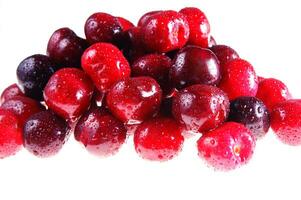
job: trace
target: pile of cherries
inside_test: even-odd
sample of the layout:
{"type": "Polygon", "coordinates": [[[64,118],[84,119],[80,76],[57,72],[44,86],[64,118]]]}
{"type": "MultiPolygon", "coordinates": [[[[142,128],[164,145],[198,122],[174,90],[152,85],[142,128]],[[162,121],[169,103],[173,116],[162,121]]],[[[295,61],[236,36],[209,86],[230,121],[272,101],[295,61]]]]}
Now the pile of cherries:
{"type": "Polygon", "coordinates": [[[199,157],[205,160],[208,165],[220,170],[229,170],[234,169],[248,162],[252,156],[256,141],[266,135],[270,126],[281,141],[290,145],[301,145],[301,100],[293,99],[284,83],[274,78],[263,78],[257,76],[252,65],[247,61],[240,58],[236,51],[228,46],[216,44],[210,33],[210,26],[207,18],[203,12],[197,8],[189,7],[178,11],[152,11],[142,16],[136,26],[126,19],[105,13],[95,13],[88,18],[85,24],[86,39],[80,38],[70,28],[62,28],[55,31],[50,38],[47,47],[47,55],[36,54],[25,58],[17,68],[18,85],[14,84],[5,89],[1,96],[0,119],[0,158],[16,154],[22,146],[37,157],[50,157],[59,152],[71,133],[79,143],[83,144],[88,151],[99,156],[115,155],[125,141],[128,135],[133,135],[135,150],[143,159],[165,161],[173,158],[181,151],[185,138],[195,134],[200,138],[197,142],[199,157]]]}

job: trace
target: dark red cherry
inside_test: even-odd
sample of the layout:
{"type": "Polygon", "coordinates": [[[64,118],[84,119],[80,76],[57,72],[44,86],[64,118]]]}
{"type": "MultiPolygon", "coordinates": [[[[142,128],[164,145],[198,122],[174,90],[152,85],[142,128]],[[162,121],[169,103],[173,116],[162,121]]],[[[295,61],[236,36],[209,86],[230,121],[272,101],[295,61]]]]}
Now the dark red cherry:
{"type": "Polygon", "coordinates": [[[47,55],[60,66],[63,67],[78,67],[78,69],[81,65],[81,56],[86,48],[88,47],[88,43],[83,39],[77,36],[71,29],[67,28],[60,28],[53,33],[48,42],[47,51],[47,55]]]}
{"type": "Polygon", "coordinates": [[[43,111],[33,115],[29,118],[27,120],[24,127],[23,133],[24,147],[30,152],[36,156],[41,157],[48,157],[56,154],[60,151],[66,140],[69,132],[69,128],[65,120],[59,117],[50,111],[43,111]]]}
{"type": "Polygon", "coordinates": [[[210,49],[217,57],[220,63],[221,67],[223,67],[227,62],[235,59],[240,57],[239,56],[238,53],[233,49],[231,47],[224,45],[215,45],[210,48],[210,49]]]}
{"type": "Polygon", "coordinates": [[[119,119],[125,123],[133,124],[140,123],[145,120],[155,115],[158,111],[160,107],[162,96],[162,92],[159,85],[153,78],[149,77],[135,77],[122,80],[113,85],[111,89],[107,94],[106,101],[108,107],[115,116],[119,119]]]}
{"type": "Polygon", "coordinates": [[[151,16],[159,12],[161,12],[161,10],[159,11],[151,11],[144,14],[139,20],[137,25],[139,26],[143,26],[148,20],[151,16]]]}
{"type": "Polygon", "coordinates": [[[126,138],[126,133],[127,131],[122,122],[118,120],[113,116],[109,112],[102,108],[92,108],[83,115],[78,122],[75,128],[75,139],[83,144],[88,151],[93,154],[99,156],[109,156],[115,154],[120,148],[124,142],[126,138]]]}
{"type": "Polygon", "coordinates": [[[122,29],[122,31],[127,31],[129,29],[134,27],[133,23],[126,19],[122,17],[116,17],[122,29]]]}
{"type": "Polygon", "coordinates": [[[202,48],[195,46],[187,46],[178,52],[173,61],[169,74],[169,78],[172,85],[173,86],[179,89],[195,84],[199,84],[216,85],[220,82],[221,76],[219,63],[214,53],[207,49],[202,48]]]}
{"type": "Polygon", "coordinates": [[[2,92],[1,96],[0,105],[6,101],[16,96],[25,96],[18,86],[16,85],[18,84],[13,84],[9,86],[2,92]]]}
{"type": "Polygon", "coordinates": [[[49,79],[58,68],[57,67],[55,63],[49,57],[44,55],[37,54],[26,58],[19,65],[17,69],[17,75],[18,81],[20,88],[25,95],[29,97],[33,98],[39,101],[43,100],[43,90],[49,79]]]}
{"type": "Polygon", "coordinates": [[[186,125],[186,129],[202,133],[217,127],[221,124],[227,119],[229,111],[229,106],[230,104],[227,95],[223,91],[216,87],[207,85],[201,85],[197,84],[186,88],[178,92],[178,94],[174,97],[172,107],[172,112],[175,119],[180,123],[186,125]]]}

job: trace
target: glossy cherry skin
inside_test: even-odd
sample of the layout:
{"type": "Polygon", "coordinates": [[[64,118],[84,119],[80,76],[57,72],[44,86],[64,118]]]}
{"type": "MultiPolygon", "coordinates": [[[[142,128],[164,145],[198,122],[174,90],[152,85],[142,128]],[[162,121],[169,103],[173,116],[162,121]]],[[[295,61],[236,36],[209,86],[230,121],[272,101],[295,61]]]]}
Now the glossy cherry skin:
{"type": "Polygon", "coordinates": [[[127,131],[123,123],[110,114],[109,112],[102,108],[92,108],[83,115],[78,122],[75,128],[75,139],[84,145],[87,150],[91,153],[98,156],[109,156],[117,153],[120,148],[124,142],[126,138],[126,133],[127,131]]]}
{"type": "Polygon", "coordinates": [[[58,68],[54,62],[49,57],[44,55],[37,54],[26,58],[19,65],[17,69],[17,76],[19,85],[22,92],[27,96],[31,98],[35,99],[39,101],[43,100],[43,90],[49,79],[54,73],[58,68]]]}
{"type": "Polygon", "coordinates": [[[292,98],[291,94],[289,90],[285,84],[281,81],[273,78],[266,78],[259,83],[257,92],[256,97],[262,100],[270,111],[272,111],[273,107],[279,103],[292,98]]]}
{"type": "Polygon", "coordinates": [[[122,32],[122,28],[117,18],[109,14],[98,12],[100,13],[95,13],[90,16],[87,20],[85,24],[85,33],[87,41],[91,44],[97,43],[100,42],[107,42],[111,43],[114,42],[116,36],[122,32]]]}
{"type": "Polygon", "coordinates": [[[193,85],[182,90],[174,97],[172,107],[172,112],[175,119],[180,123],[186,125],[187,130],[198,132],[198,131],[202,133],[217,127],[221,124],[227,119],[229,111],[229,106],[230,104],[227,95],[223,91],[216,87],[207,85],[193,85]]]}
{"type": "Polygon", "coordinates": [[[18,86],[17,84],[13,84],[9,86],[5,89],[3,91],[1,95],[1,97],[0,104],[1,104],[10,99],[16,96],[25,96],[18,86]]]}
{"type": "Polygon", "coordinates": [[[188,22],[190,31],[189,38],[189,44],[196,45],[200,46],[204,48],[208,48],[209,45],[210,27],[209,21],[203,12],[197,8],[193,7],[188,7],[178,11],[181,13],[185,16],[188,22]]]}
{"type": "Polygon", "coordinates": [[[143,158],[148,160],[157,161],[166,161],[171,159],[175,157],[181,150],[183,145],[184,139],[182,135],[182,128],[171,118],[153,118],[155,119],[148,120],[139,125],[136,130],[134,136],[134,143],[136,152],[143,158]]]}
{"type": "Polygon", "coordinates": [[[16,115],[12,112],[8,110],[0,109],[0,159],[10,156],[14,155],[16,153],[21,149],[22,145],[22,128],[16,115]]]}
{"type": "Polygon", "coordinates": [[[50,111],[42,111],[31,116],[26,122],[23,130],[23,134],[24,146],[28,151],[36,156],[41,157],[47,157],[52,156],[56,154],[60,151],[64,144],[67,138],[70,129],[65,120],[59,117],[50,111]]]}
{"type": "Polygon", "coordinates": [[[212,36],[209,37],[208,47],[212,47],[216,45],[217,45],[217,43],[214,37],[212,36]]]}
{"type": "Polygon", "coordinates": [[[140,27],[144,25],[148,20],[151,16],[157,13],[161,12],[163,11],[160,10],[156,11],[151,11],[144,14],[139,20],[137,25],[139,26],[137,27],[140,27]]]}
{"type": "Polygon", "coordinates": [[[128,62],[119,49],[113,45],[108,43],[96,43],[88,48],[84,53],[81,59],[83,69],[90,77],[99,91],[105,93],[113,84],[122,79],[130,76],[131,69],[128,62]]]}
{"type": "Polygon", "coordinates": [[[106,101],[108,107],[113,114],[120,120],[125,123],[132,124],[137,124],[155,115],[158,111],[160,107],[162,97],[162,93],[161,89],[159,85],[153,78],[149,77],[135,77],[122,80],[113,85],[111,89],[107,94],[106,101]]]}
{"type": "Polygon", "coordinates": [[[166,52],[181,48],[187,43],[189,35],[189,28],[188,23],[185,16],[180,13],[173,11],[163,11],[154,14],[150,16],[148,20],[141,26],[143,38],[144,43],[147,49],[151,51],[163,53],[166,52]]]}
{"type": "Polygon", "coordinates": [[[1,107],[3,109],[11,111],[16,115],[19,121],[21,127],[23,127],[24,124],[28,117],[29,117],[34,114],[43,110],[44,110],[43,106],[38,102],[28,97],[16,96],[4,102],[1,107]]]}
{"type": "Polygon", "coordinates": [[[149,76],[155,79],[160,85],[162,89],[167,89],[168,83],[168,74],[172,63],[170,58],[168,56],[160,54],[148,54],[134,61],[131,67],[132,71],[132,76],[149,76]]]}
{"type": "Polygon", "coordinates": [[[230,100],[232,100],[238,97],[243,96],[256,96],[257,91],[258,87],[258,81],[257,76],[253,67],[250,63],[242,59],[235,59],[226,63],[222,68],[222,79],[219,85],[220,88],[225,92],[226,92],[230,100]]]}
{"type": "Polygon", "coordinates": [[[240,123],[244,125],[251,130],[251,131],[256,139],[260,139],[261,138],[268,132],[270,125],[270,115],[268,110],[262,101],[258,99],[255,97],[239,97],[231,101],[230,108],[230,112],[228,120],[231,121],[240,123]]]}
{"type": "Polygon", "coordinates": [[[63,67],[76,67],[80,68],[81,64],[80,60],[81,56],[86,48],[88,47],[88,45],[87,41],[79,37],[70,29],[65,27],[66,28],[61,28],[55,31],[50,38],[48,42],[47,51],[47,55],[60,66],[63,67]]]}
{"type": "Polygon", "coordinates": [[[292,100],[287,100],[282,102],[275,105],[271,114],[271,127],[274,132],[280,141],[281,141],[286,144],[294,146],[299,145],[301,145],[301,117],[300,119],[301,113],[301,100],[299,99],[290,99],[292,100]]]}
{"type": "Polygon", "coordinates": [[[221,67],[222,67],[229,61],[239,58],[239,56],[237,52],[235,50],[228,46],[224,45],[215,45],[210,48],[210,49],[217,57],[220,63],[221,67]]]}
{"type": "Polygon", "coordinates": [[[207,49],[202,48],[195,46],[187,46],[178,52],[173,61],[169,74],[169,78],[172,85],[178,89],[180,89],[191,85],[198,84],[216,85],[220,82],[221,78],[219,62],[213,52],[207,49]]]}
{"type": "Polygon", "coordinates": [[[58,115],[67,120],[75,120],[83,114],[87,109],[89,107],[91,98],[92,98],[94,87],[92,82],[89,78],[82,70],[75,68],[65,68],[56,72],[50,79],[45,88],[44,94],[44,98],[46,103],[48,107],[52,110],[58,115]]]}
{"type": "Polygon", "coordinates": [[[128,20],[122,17],[116,17],[122,29],[122,31],[126,31],[131,28],[134,27],[134,24],[128,20]]]}
{"type": "Polygon", "coordinates": [[[217,170],[227,171],[232,170],[236,168],[246,164],[251,158],[253,154],[256,145],[255,139],[252,135],[251,131],[241,124],[233,122],[226,122],[226,123],[202,136],[198,141],[197,144],[199,155],[200,158],[204,159],[207,164],[217,170]]]}

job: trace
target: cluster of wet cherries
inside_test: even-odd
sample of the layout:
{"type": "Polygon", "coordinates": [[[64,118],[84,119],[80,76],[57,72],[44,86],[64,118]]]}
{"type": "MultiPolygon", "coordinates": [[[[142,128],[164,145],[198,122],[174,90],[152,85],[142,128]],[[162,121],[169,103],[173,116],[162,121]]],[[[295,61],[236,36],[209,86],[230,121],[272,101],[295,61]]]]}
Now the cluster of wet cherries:
{"type": "Polygon", "coordinates": [[[117,153],[129,134],[133,136],[135,150],[143,159],[165,161],[173,158],[181,151],[184,139],[193,135],[201,138],[196,142],[199,156],[209,165],[218,170],[232,170],[248,162],[252,156],[256,141],[264,136],[271,127],[280,140],[289,145],[301,145],[301,100],[293,100],[285,84],[278,79],[258,77],[250,63],[240,58],[235,50],[225,45],[218,45],[210,34],[210,25],[204,13],[197,8],[188,7],[178,11],[152,11],[142,16],[136,26],[126,19],[105,13],[95,13],[88,18],[85,24],[86,39],[80,38],[70,28],[60,28],[53,33],[48,42],[47,55],[36,54],[24,59],[17,68],[18,85],[14,84],[5,89],[1,96],[0,119],[0,158],[13,155],[20,150],[22,146],[37,157],[49,157],[59,152],[71,133],[90,153],[100,156],[109,156],[117,153]]]}

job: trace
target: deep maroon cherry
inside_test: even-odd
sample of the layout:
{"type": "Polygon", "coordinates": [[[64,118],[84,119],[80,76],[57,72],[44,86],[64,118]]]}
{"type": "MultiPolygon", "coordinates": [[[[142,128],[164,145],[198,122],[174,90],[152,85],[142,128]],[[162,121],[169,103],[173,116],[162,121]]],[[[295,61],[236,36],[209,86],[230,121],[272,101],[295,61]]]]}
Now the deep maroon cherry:
{"type": "Polygon", "coordinates": [[[29,118],[27,120],[24,127],[23,133],[24,147],[30,152],[36,156],[41,157],[48,157],[57,154],[60,150],[64,144],[68,136],[69,128],[65,120],[59,117],[50,111],[43,111],[33,115],[29,118]]]}
{"type": "Polygon", "coordinates": [[[228,120],[244,124],[244,125],[252,131],[254,136],[258,139],[262,137],[268,132],[270,125],[270,116],[269,112],[267,108],[262,101],[258,99],[255,97],[239,97],[231,101],[230,107],[230,111],[228,120]]]}
{"type": "Polygon", "coordinates": [[[188,130],[190,130],[203,133],[218,126],[226,120],[229,112],[229,106],[230,104],[227,95],[223,91],[216,87],[207,85],[193,85],[182,90],[175,96],[173,100],[172,111],[174,118],[180,123],[184,124],[188,130]]]}
{"type": "Polygon", "coordinates": [[[87,20],[85,24],[85,33],[87,40],[90,44],[93,44],[99,42],[114,42],[116,36],[121,33],[122,29],[122,28],[117,18],[109,14],[105,13],[93,13],[87,20]]]}
{"type": "Polygon", "coordinates": [[[6,101],[16,96],[25,96],[18,86],[17,84],[13,84],[9,86],[2,92],[1,96],[0,105],[6,101]]]}
{"type": "Polygon", "coordinates": [[[213,52],[207,49],[202,48],[195,46],[187,46],[178,52],[178,53],[174,59],[169,73],[169,77],[171,84],[175,87],[179,89],[195,84],[217,85],[221,79],[219,62],[213,52]]]}
{"type": "Polygon", "coordinates": [[[25,95],[29,97],[33,98],[39,101],[43,99],[43,90],[49,79],[58,68],[57,67],[55,63],[49,57],[44,55],[37,54],[26,58],[19,65],[17,69],[17,75],[18,81],[20,88],[25,95]]]}
{"type": "Polygon", "coordinates": [[[93,83],[89,78],[82,70],[75,68],[63,68],[55,73],[50,79],[45,88],[44,94],[44,98],[47,106],[57,114],[65,119],[73,121],[82,115],[86,111],[90,104],[94,89],[93,83]]]}
{"type": "Polygon", "coordinates": [[[160,107],[162,96],[162,92],[159,85],[153,78],[149,77],[135,77],[122,80],[113,85],[111,89],[107,94],[106,101],[108,107],[115,116],[122,121],[129,124],[140,123],[145,120],[155,115],[158,111],[160,107]]]}
{"type": "Polygon", "coordinates": [[[80,119],[75,128],[75,139],[83,144],[89,152],[95,155],[100,156],[107,156],[115,154],[119,150],[121,146],[124,142],[126,138],[126,133],[127,131],[122,122],[118,120],[113,116],[109,112],[102,108],[92,108],[83,115],[80,119]]]}
{"type": "Polygon", "coordinates": [[[210,49],[217,57],[220,63],[221,67],[223,67],[227,62],[237,58],[239,58],[239,56],[237,52],[235,50],[228,46],[224,45],[215,45],[210,48],[210,49]]]}
{"type": "Polygon", "coordinates": [[[47,51],[47,55],[60,66],[63,67],[80,67],[81,65],[81,56],[86,48],[88,47],[88,43],[83,39],[77,36],[71,29],[67,28],[60,28],[53,33],[48,42],[47,51]]]}

